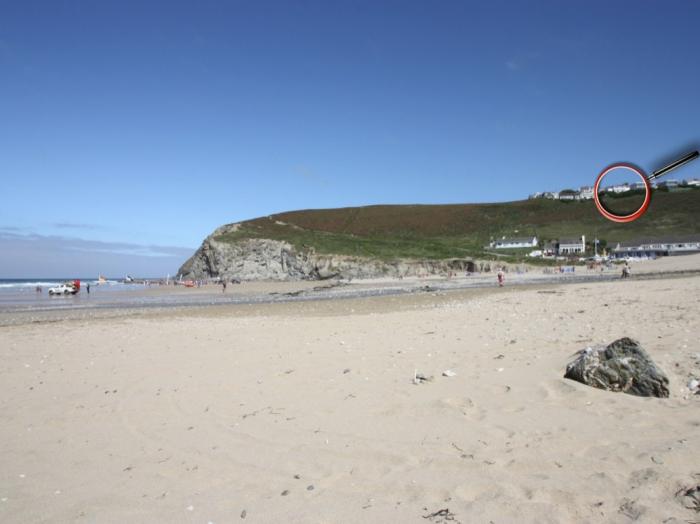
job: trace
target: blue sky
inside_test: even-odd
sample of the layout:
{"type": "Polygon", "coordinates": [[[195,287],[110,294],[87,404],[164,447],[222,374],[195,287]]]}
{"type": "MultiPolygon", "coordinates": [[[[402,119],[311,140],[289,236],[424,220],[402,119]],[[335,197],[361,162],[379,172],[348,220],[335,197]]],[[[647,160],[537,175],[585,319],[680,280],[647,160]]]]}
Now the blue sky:
{"type": "MultiPolygon", "coordinates": [[[[66,257],[60,271],[171,274],[217,225],[285,210],[390,203],[486,202],[523,199],[529,192],[590,184],[604,165],[625,159],[651,169],[700,142],[700,29],[700,1],[558,2],[298,2],[33,2],[0,2],[0,279],[27,273],[27,257],[41,257],[32,271],[55,275],[55,249],[78,247],[81,256],[66,257]]],[[[679,176],[700,176],[699,165],[686,167],[679,176]]]]}

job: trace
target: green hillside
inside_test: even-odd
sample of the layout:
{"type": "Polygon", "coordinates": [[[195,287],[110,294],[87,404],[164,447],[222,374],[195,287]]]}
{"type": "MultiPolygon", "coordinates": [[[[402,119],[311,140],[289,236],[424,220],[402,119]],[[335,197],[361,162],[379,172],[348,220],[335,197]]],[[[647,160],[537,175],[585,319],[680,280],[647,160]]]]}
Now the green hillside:
{"type": "Polygon", "coordinates": [[[596,236],[609,244],[642,238],[700,233],[700,189],[686,189],[674,192],[655,191],[647,214],[631,224],[616,224],[601,217],[592,201],[568,202],[540,199],[486,204],[418,205],[389,205],[286,212],[243,222],[237,231],[218,236],[215,240],[233,242],[247,238],[264,238],[285,240],[302,249],[312,247],[319,253],[327,253],[368,256],[385,259],[400,258],[441,258],[483,256],[485,247],[492,237],[537,235],[541,241],[565,237],[578,237],[584,233],[590,241],[596,236]]]}

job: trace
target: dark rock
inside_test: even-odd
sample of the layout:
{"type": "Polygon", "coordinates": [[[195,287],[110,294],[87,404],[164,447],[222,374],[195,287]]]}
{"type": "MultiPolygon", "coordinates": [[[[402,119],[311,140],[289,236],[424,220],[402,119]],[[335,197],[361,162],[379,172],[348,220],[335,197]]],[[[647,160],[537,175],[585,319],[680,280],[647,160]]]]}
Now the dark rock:
{"type": "Polygon", "coordinates": [[[567,365],[565,377],[596,388],[642,396],[650,396],[664,398],[669,396],[669,381],[662,370],[658,368],[638,342],[626,337],[615,341],[606,347],[602,346],[584,349],[578,352],[575,359],[567,365]]]}

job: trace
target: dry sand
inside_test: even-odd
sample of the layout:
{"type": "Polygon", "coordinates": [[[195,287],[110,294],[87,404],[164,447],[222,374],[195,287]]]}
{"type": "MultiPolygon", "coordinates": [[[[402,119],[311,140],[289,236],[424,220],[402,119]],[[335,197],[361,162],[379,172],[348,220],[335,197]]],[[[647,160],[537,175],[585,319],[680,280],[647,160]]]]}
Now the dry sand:
{"type": "MultiPolygon", "coordinates": [[[[496,289],[330,301],[178,310],[155,315],[6,326],[0,329],[0,522],[153,522],[214,523],[243,522],[438,523],[445,516],[424,517],[448,508],[455,522],[694,522],[700,514],[683,507],[674,495],[683,487],[700,485],[700,397],[688,394],[688,376],[700,374],[700,277],[496,289]],[[607,343],[623,335],[638,339],[671,380],[670,399],[651,399],[601,391],[561,378],[573,352],[593,343],[607,343]],[[434,382],[413,385],[414,371],[435,376],[434,382]],[[457,376],[440,376],[448,368],[457,376]]],[[[659,264],[692,264],[697,256],[659,264]]]]}

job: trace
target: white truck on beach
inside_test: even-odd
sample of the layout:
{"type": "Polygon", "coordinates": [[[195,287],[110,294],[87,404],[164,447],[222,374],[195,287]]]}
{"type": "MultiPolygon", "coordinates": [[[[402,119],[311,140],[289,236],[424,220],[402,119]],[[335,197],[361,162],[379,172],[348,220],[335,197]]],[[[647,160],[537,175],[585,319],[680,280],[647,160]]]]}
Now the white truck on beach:
{"type": "Polygon", "coordinates": [[[72,282],[66,282],[61,284],[57,286],[51,287],[48,291],[49,295],[74,295],[78,293],[80,289],[80,280],[76,280],[72,282]]]}

